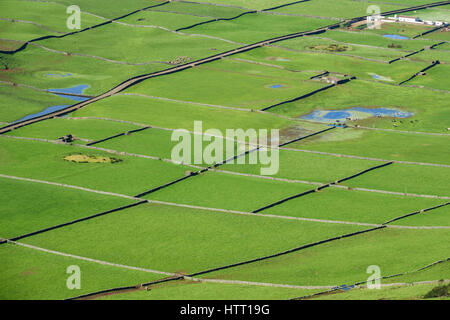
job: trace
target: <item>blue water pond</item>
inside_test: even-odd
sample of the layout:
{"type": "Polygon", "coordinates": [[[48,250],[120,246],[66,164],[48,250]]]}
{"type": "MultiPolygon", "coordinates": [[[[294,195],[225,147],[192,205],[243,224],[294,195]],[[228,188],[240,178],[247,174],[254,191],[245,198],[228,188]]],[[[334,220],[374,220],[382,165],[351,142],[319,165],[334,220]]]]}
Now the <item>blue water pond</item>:
{"type": "Polygon", "coordinates": [[[48,73],[45,75],[52,77],[69,77],[73,75],[70,73],[60,74],[48,73]]]}
{"type": "MultiPolygon", "coordinates": [[[[58,96],[70,99],[78,102],[86,100],[90,98],[65,95],[63,93],[78,94],[82,94],[85,89],[89,87],[89,85],[80,85],[72,87],[61,89],[47,89],[50,91],[58,93],[62,93],[63,94],[57,94],[58,96]]],[[[71,105],[57,105],[55,106],[47,107],[47,108],[37,113],[28,115],[18,120],[13,122],[14,123],[23,121],[31,119],[51,113],[57,111],[61,110],[70,106],[71,105]]]]}
{"type": "Polygon", "coordinates": [[[392,34],[386,34],[382,36],[384,36],[384,37],[397,40],[408,40],[409,38],[405,36],[398,35],[392,34]]]}
{"type": "Polygon", "coordinates": [[[388,116],[386,117],[404,118],[411,117],[413,113],[393,109],[383,108],[371,108],[357,107],[353,107],[345,110],[316,110],[307,115],[301,116],[301,119],[318,122],[327,122],[327,123],[339,121],[339,122],[347,120],[348,118],[355,119],[363,119],[375,116],[379,117],[388,116]]]}
{"type": "Polygon", "coordinates": [[[278,84],[276,85],[271,85],[270,88],[281,88],[285,86],[278,84]]]}
{"type": "Polygon", "coordinates": [[[64,93],[73,94],[82,94],[84,90],[88,88],[90,86],[88,85],[80,85],[72,87],[61,89],[49,89],[47,90],[53,92],[58,93],[62,93],[57,95],[59,96],[71,99],[71,100],[80,101],[84,101],[88,99],[88,98],[83,97],[79,97],[67,95],[64,95],[64,93]]]}

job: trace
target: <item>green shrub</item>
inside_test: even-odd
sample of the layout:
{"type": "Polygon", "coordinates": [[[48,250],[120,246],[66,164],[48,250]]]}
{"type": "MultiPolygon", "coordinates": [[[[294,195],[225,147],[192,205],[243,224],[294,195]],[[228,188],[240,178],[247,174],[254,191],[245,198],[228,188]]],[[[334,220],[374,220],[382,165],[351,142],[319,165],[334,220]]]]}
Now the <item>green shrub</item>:
{"type": "Polygon", "coordinates": [[[435,287],[426,294],[424,296],[425,299],[431,298],[446,297],[450,296],[450,284],[445,284],[447,285],[442,284],[435,287]]]}

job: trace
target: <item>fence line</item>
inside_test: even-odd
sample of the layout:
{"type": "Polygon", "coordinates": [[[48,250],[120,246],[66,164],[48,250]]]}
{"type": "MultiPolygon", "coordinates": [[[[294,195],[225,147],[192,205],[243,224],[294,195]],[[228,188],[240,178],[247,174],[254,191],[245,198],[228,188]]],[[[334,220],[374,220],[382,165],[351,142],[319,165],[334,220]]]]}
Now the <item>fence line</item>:
{"type": "Polygon", "coordinates": [[[107,141],[121,136],[127,135],[138,132],[143,131],[150,128],[151,127],[143,127],[145,128],[141,128],[133,130],[132,130],[118,134],[112,136],[96,141],[86,144],[86,146],[90,146],[107,141]]]}
{"type": "Polygon", "coordinates": [[[332,185],[338,184],[345,181],[352,179],[366,173],[386,166],[393,164],[393,162],[389,162],[381,165],[375,166],[345,178],[332,182],[323,185],[315,189],[313,189],[303,192],[299,194],[288,197],[270,204],[255,210],[251,212],[254,213],[258,213],[260,212],[279,205],[291,200],[304,196],[314,193],[329,187],[332,185]]]}
{"type": "MultiPolygon", "coordinates": [[[[432,263],[424,267],[415,270],[387,276],[381,277],[374,280],[380,280],[392,278],[418,272],[435,265],[446,262],[450,260],[450,258],[446,258],[432,263]]],[[[331,293],[335,292],[340,290],[339,286],[327,291],[317,293],[310,295],[299,297],[290,300],[300,300],[331,293]]],[[[367,279],[366,281],[360,281],[349,287],[361,288],[365,286],[363,284],[367,283],[367,279]]],[[[412,282],[412,285],[417,284],[428,283],[432,282],[433,283],[438,283],[442,280],[436,280],[432,281],[412,282]]],[[[396,284],[387,284],[384,286],[407,285],[411,285],[406,283],[400,284],[396,284]]],[[[444,282],[450,282],[450,280],[444,280],[444,282]]]]}
{"type": "Polygon", "coordinates": [[[145,10],[149,9],[153,7],[157,7],[170,3],[170,1],[165,1],[165,2],[155,5],[136,10],[130,13],[121,16],[96,25],[85,28],[81,30],[71,32],[63,34],[64,35],[53,35],[43,36],[36,38],[30,40],[26,42],[19,48],[15,50],[9,51],[0,50],[0,53],[7,54],[14,54],[25,49],[28,45],[30,43],[48,39],[53,38],[61,38],[93,29],[109,24],[116,20],[122,19],[139,12],[145,10]]]}
{"type": "Polygon", "coordinates": [[[439,64],[440,64],[440,62],[438,59],[437,61],[433,61],[432,64],[421,70],[406,80],[403,81],[398,84],[401,85],[407,82],[408,82],[416,77],[427,70],[434,67],[439,64]]]}
{"type": "Polygon", "coordinates": [[[184,30],[190,29],[198,26],[215,22],[222,21],[231,21],[239,18],[246,15],[251,14],[257,13],[266,12],[278,9],[284,7],[304,2],[310,1],[312,0],[299,0],[301,1],[296,1],[294,2],[281,5],[274,7],[261,10],[254,10],[248,11],[241,13],[236,16],[229,18],[216,18],[209,20],[201,22],[188,26],[177,29],[175,30],[178,32],[184,30]]]}

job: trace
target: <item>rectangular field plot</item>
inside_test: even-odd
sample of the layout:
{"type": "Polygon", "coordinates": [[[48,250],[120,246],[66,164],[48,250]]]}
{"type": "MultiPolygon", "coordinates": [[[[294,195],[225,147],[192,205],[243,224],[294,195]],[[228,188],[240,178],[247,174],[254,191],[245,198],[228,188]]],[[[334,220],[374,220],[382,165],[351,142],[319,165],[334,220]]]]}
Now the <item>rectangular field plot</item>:
{"type": "MultiPolygon", "coordinates": [[[[441,62],[442,63],[449,63],[450,61],[450,53],[449,51],[444,49],[446,47],[443,45],[438,45],[440,46],[436,46],[433,50],[426,50],[419,53],[411,57],[412,60],[420,60],[429,61],[430,63],[437,60],[441,62]]],[[[443,64],[438,66],[439,67],[445,67],[447,66],[443,64]]],[[[427,70],[429,71],[433,71],[432,68],[431,70],[427,70]]],[[[443,68],[438,68],[441,69],[443,68]]],[[[447,89],[442,89],[445,90],[447,89]]]]}
{"type": "Polygon", "coordinates": [[[199,23],[221,18],[224,19],[228,19],[239,15],[245,12],[245,10],[238,8],[226,6],[216,6],[207,4],[176,2],[173,1],[163,6],[154,7],[123,19],[120,22],[139,25],[153,25],[165,27],[174,30],[181,28],[190,26],[199,23]]]}
{"type": "Polygon", "coordinates": [[[448,31],[443,31],[437,30],[437,31],[430,33],[429,33],[417,39],[427,39],[437,41],[449,41],[450,39],[450,35],[448,31]]]}
{"type": "Polygon", "coordinates": [[[244,63],[232,60],[225,60],[187,70],[182,73],[176,73],[159,78],[151,79],[126,90],[126,92],[143,94],[185,101],[226,106],[231,107],[261,109],[280,102],[298,97],[327,85],[314,81],[308,81],[309,77],[315,74],[294,73],[284,70],[258,65],[244,63]],[[225,93],[217,95],[218,91],[225,93]]]}
{"type": "MultiPolygon", "coordinates": [[[[450,236],[449,230],[406,230],[382,229],[349,238],[339,240],[320,245],[297,252],[262,261],[207,274],[202,277],[220,279],[255,281],[264,281],[273,283],[303,285],[326,285],[331,286],[348,285],[367,280],[367,268],[371,265],[376,265],[380,267],[382,276],[387,276],[418,269],[448,256],[448,243],[450,236]]],[[[448,278],[448,270],[441,274],[441,278],[448,278]]]]}
{"type": "Polygon", "coordinates": [[[37,300],[44,299],[68,299],[80,295],[113,288],[140,284],[165,277],[165,275],[126,269],[77,259],[45,252],[16,245],[5,244],[0,246],[0,265],[3,270],[0,274],[0,280],[2,287],[0,294],[1,299],[37,300]],[[80,266],[81,276],[81,290],[69,290],[66,283],[70,275],[66,273],[67,267],[74,265],[80,266]]]}
{"type": "Polygon", "coordinates": [[[211,55],[211,48],[215,48],[220,51],[226,51],[238,46],[224,41],[198,36],[187,36],[174,33],[156,28],[134,28],[129,26],[113,23],[86,32],[80,33],[60,39],[50,39],[38,42],[42,45],[54,49],[83,54],[87,54],[130,63],[147,63],[156,61],[169,63],[174,61],[179,57],[187,57],[191,60],[195,60],[206,57],[211,55]],[[98,46],[97,43],[102,43],[102,46],[98,46]]]}
{"type": "MultiPolygon", "coordinates": [[[[140,27],[146,28],[155,27],[159,27],[166,28],[173,31],[179,28],[186,26],[195,24],[212,19],[207,17],[187,15],[183,15],[178,13],[174,13],[165,11],[161,12],[153,11],[142,11],[138,13],[121,20],[120,19],[120,23],[124,23],[137,29],[140,27]]],[[[160,10],[167,9],[167,7],[162,6],[160,10]]]]}
{"type": "MultiPolygon", "coordinates": [[[[352,121],[345,121],[349,126],[359,125],[367,127],[388,129],[392,130],[446,133],[448,124],[447,119],[450,115],[450,108],[447,108],[446,95],[438,92],[416,88],[396,86],[381,83],[353,80],[351,82],[335,88],[318,93],[305,99],[279,106],[270,110],[271,112],[292,117],[305,117],[315,110],[322,111],[332,110],[345,112],[352,108],[379,109],[382,117],[358,115],[351,116],[352,121]],[[389,109],[394,112],[399,111],[405,113],[406,118],[396,118],[382,113],[382,108],[389,109]],[[367,98],[367,92],[371,92],[370,99],[367,98]]],[[[322,119],[325,123],[333,122],[333,119],[322,119]]]]}
{"type": "Polygon", "coordinates": [[[334,188],[328,188],[321,191],[291,200],[262,212],[264,214],[268,214],[299,217],[306,218],[377,224],[381,224],[391,219],[423,209],[441,204],[446,200],[418,198],[362,191],[352,191],[334,188]]]}
{"type": "Polygon", "coordinates": [[[37,138],[44,139],[55,140],[66,135],[71,134],[75,139],[74,143],[86,144],[86,143],[95,141],[124,132],[141,128],[140,126],[124,123],[93,119],[76,119],[55,118],[24,127],[17,131],[12,131],[8,134],[13,136],[37,138]]]}
{"type": "Polygon", "coordinates": [[[299,32],[308,31],[336,23],[335,20],[283,15],[275,15],[263,13],[254,13],[242,16],[234,20],[226,21],[218,21],[193,27],[182,31],[188,33],[200,34],[217,37],[241,43],[249,44],[285,35],[299,32]]]}
{"type": "Polygon", "coordinates": [[[0,177],[0,200],[0,237],[5,238],[12,238],[43,229],[71,221],[130,204],[137,202],[135,201],[111,196],[92,193],[63,187],[32,182],[9,179],[4,177],[0,177]]]}
{"type": "Polygon", "coordinates": [[[83,11],[95,14],[100,15],[109,19],[113,19],[121,17],[130,13],[136,10],[147,8],[153,6],[161,5],[166,1],[160,0],[128,0],[125,5],[118,3],[113,3],[109,0],[98,0],[94,1],[88,0],[54,0],[58,3],[65,7],[75,4],[79,6],[81,9],[83,11]]]}
{"type": "MultiPolygon", "coordinates": [[[[409,52],[392,49],[347,43],[338,42],[330,39],[322,38],[320,35],[316,37],[312,36],[297,38],[291,40],[283,41],[280,46],[304,52],[315,53],[327,53],[345,56],[359,57],[387,62],[394,59],[401,57],[407,54],[409,52]]],[[[327,33],[322,35],[326,38],[327,33]]]]}
{"type": "Polygon", "coordinates": [[[395,132],[378,131],[374,130],[351,128],[345,129],[337,129],[323,135],[319,135],[313,139],[306,140],[294,143],[288,146],[295,148],[335,153],[393,160],[442,164],[450,164],[448,145],[450,137],[444,136],[434,136],[395,132]]]}
{"type": "MultiPolygon", "coordinates": [[[[351,292],[339,291],[334,294],[326,294],[310,298],[310,300],[421,300],[429,292],[439,284],[433,283],[431,284],[415,284],[408,286],[395,285],[386,287],[382,287],[378,290],[373,290],[366,288],[360,288],[352,289],[351,292]]],[[[441,300],[438,297],[437,300],[441,300]]],[[[444,300],[446,298],[440,298],[444,300]]]]}
{"type": "Polygon", "coordinates": [[[446,90],[448,91],[450,83],[450,81],[447,76],[450,70],[450,66],[448,65],[441,64],[437,66],[426,71],[426,75],[418,76],[412,80],[407,82],[406,85],[411,85],[422,86],[435,89],[446,90]]]}
{"type": "Polygon", "coordinates": [[[202,17],[206,17],[210,19],[215,18],[231,18],[243,13],[247,11],[243,8],[240,8],[235,6],[225,5],[222,6],[209,3],[193,2],[185,2],[171,1],[171,2],[163,6],[151,8],[145,11],[148,12],[165,12],[174,13],[185,16],[188,15],[202,17]]]}
{"type": "MultiPolygon", "coordinates": [[[[65,89],[83,85],[88,87],[81,92],[85,95],[96,95],[104,92],[124,81],[138,74],[143,74],[157,71],[168,68],[168,65],[159,63],[153,63],[142,65],[135,65],[114,61],[108,61],[100,57],[94,56],[79,56],[75,54],[66,55],[64,51],[51,52],[35,46],[29,45],[26,49],[17,53],[12,56],[7,55],[4,61],[9,65],[11,72],[0,73],[0,80],[7,81],[33,86],[44,90],[53,89],[65,89]]],[[[73,104],[76,102],[72,101],[67,104],[73,104]]],[[[40,41],[37,44],[41,45],[40,41]]]]}
{"type": "MultiPolygon", "coordinates": [[[[392,64],[376,61],[371,61],[357,57],[345,56],[339,54],[327,53],[303,53],[277,47],[265,47],[256,49],[236,55],[235,57],[245,59],[261,62],[269,62],[289,69],[298,70],[325,70],[338,73],[355,76],[359,79],[373,80],[372,74],[375,74],[390,78],[392,83],[398,83],[409,78],[409,77],[430,64],[425,62],[400,61],[392,64]]],[[[276,45],[283,46],[283,40],[276,45]]]]}
{"type": "Polygon", "coordinates": [[[358,226],[340,226],[309,222],[294,221],[262,217],[237,215],[157,205],[144,205],[86,221],[25,239],[25,243],[100,260],[163,271],[187,274],[194,272],[260,257],[328,237],[361,230],[358,226]]]}
{"type": "MultiPolygon", "coordinates": [[[[393,35],[393,34],[409,38],[413,38],[415,36],[428,31],[433,30],[434,26],[420,24],[402,23],[383,23],[379,29],[376,28],[364,31],[364,33],[370,33],[382,35],[387,35],[385,34],[393,35]]],[[[411,40],[405,39],[406,42],[411,40]]]]}
{"type": "Polygon", "coordinates": [[[449,21],[450,19],[450,5],[444,5],[436,7],[421,10],[414,12],[409,12],[403,14],[406,16],[412,16],[417,17],[423,20],[440,21],[449,21]]]}
{"type": "Polygon", "coordinates": [[[256,129],[263,128],[267,129],[278,128],[282,128],[295,125],[296,122],[265,114],[243,111],[226,109],[218,107],[211,107],[195,104],[163,100],[151,97],[120,94],[94,103],[88,107],[78,110],[71,115],[74,117],[103,117],[131,121],[165,128],[193,130],[194,126],[194,121],[202,121],[204,130],[212,128],[216,128],[225,133],[225,129],[236,128],[241,128],[245,130],[252,128],[256,129]]]}
{"type": "Polygon", "coordinates": [[[423,213],[408,217],[404,219],[393,222],[393,224],[398,225],[421,226],[450,226],[450,206],[449,205],[432,210],[423,213]]]}
{"type": "Polygon", "coordinates": [[[424,39],[404,40],[385,37],[381,34],[374,33],[363,31],[356,31],[358,30],[348,31],[341,28],[339,29],[330,30],[325,33],[320,34],[316,36],[309,36],[306,38],[321,38],[351,44],[357,44],[365,46],[378,47],[388,49],[394,49],[401,51],[409,51],[411,52],[419,50],[427,46],[431,46],[437,42],[424,39]]]}
{"type": "Polygon", "coordinates": [[[166,183],[184,176],[185,172],[191,168],[176,165],[161,161],[124,156],[119,156],[96,150],[90,150],[68,145],[57,145],[45,142],[27,141],[3,138],[0,142],[0,173],[15,176],[69,184],[102,191],[127,194],[131,196],[166,183]],[[100,159],[98,163],[88,162],[94,159],[100,159]]]}
{"type": "MultiPolygon", "coordinates": [[[[55,3],[47,2],[5,0],[0,3],[0,18],[5,19],[11,19],[15,22],[9,22],[10,26],[5,28],[8,30],[19,28],[27,28],[24,26],[33,26],[37,33],[33,36],[27,39],[16,39],[19,40],[30,40],[41,36],[52,35],[59,35],[73,31],[68,29],[66,21],[69,16],[66,12],[67,7],[59,5],[55,3]],[[53,17],[50,19],[47,17],[53,17]]],[[[80,20],[82,23],[82,28],[89,27],[106,21],[104,19],[81,12],[80,20]]],[[[2,31],[2,37],[5,37],[2,31]]]]}
{"type": "Polygon", "coordinates": [[[425,269],[421,270],[414,270],[411,273],[383,280],[386,283],[410,283],[422,281],[436,280],[440,280],[444,278],[447,279],[450,266],[450,259],[446,258],[443,258],[440,263],[437,263],[425,269]]]}
{"type": "Polygon", "coordinates": [[[2,50],[8,51],[12,51],[17,49],[21,47],[26,41],[43,36],[51,34],[58,34],[54,32],[53,33],[33,24],[16,22],[12,22],[8,20],[0,20],[0,27],[1,35],[3,38],[2,42],[8,42],[7,47],[3,47],[2,50]]]}
{"type": "Polygon", "coordinates": [[[314,290],[290,288],[263,286],[259,285],[231,284],[200,282],[184,280],[151,286],[151,291],[138,291],[127,293],[113,295],[99,298],[98,300],[168,300],[255,300],[259,299],[266,300],[284,300],[315,293],[322,290],[314,290]]]}
{"type": "Polygon", "coordinates": [[[0,83],[0,94],[2,98],[0,105],[0,122],[12,122],[23,118],[26,116],[40,112],[46,108],[51,106],[64,105],[71,105],[73,101],[68,99],[59,97],[55,95],[33,89],[22,87],[14,87],[10,85],[0,83]]]}
{"type": "MultiPolygon", "coordinates": [[[[279,150],[279,170],[273,177],[297,180],[303,180],[312,182],[329,183],[357,173],[361,171],[380,164],[380,162],[365,160],[345,158],[320,154],[316,154],[305,152],[286,150],[279,150]]],[[[251,174],[261,175],[261,168],[265,168],[269,165],[253,164],[249,164],[249,156],[245,156],[245,164],[240,164],[236,163],[223,165],[219,169],[251,174]]]]}
{"type": "Polygon", "coordinates": [[[368,173],[351,180],[344,182],[344,184],[353,187],[359,187],[373,189],[393,191],[397,192],[444,196],[450,196],[448,186],[448,182],[450,178],[450,168],[446,167],[421,166],[417,165],[401,164],[397,163],[390,166],[374,171],[368,173]]]}
{"type": "Polygon", "coordinates": [[[209,1],[201,0],[196,2],[207,4],[212,4],[215,6],[223,6],[244,7],[253,10],[261,10],[291,3],[294,1],[284,0],[249,0],[251,1],[244,0],[213,0],[209,1]]]}
{"type": "MultiPolygon", "coordinates": [[[[346,0],[335,1],[331,0],[314,0],[278,9],[274,12],[297,14],[301,14],[313,16],[317,16],[339,18],[343,19],[348,18],[363,16],[367,15],[368,4],[365,2],[358,2],[346,0]]],[[[390,11],[404,7],[403,3],[400,5],[395,5],[384,3],[376,3],[380,8],[381,12],[390,11]]]]}
{"type": "Polygon", "coordinates": [[[0,50],[8,51],[12,51],[16,50],[22,46],[23,42],[24,41],[9,40],[5,39],[1,39],[0,42],[0,50]]]}
{"type": "Polygon", "coordinates": [[[312,189],[312,185],[297,183],[292,184],[284,182],[241,176],[237,176],[221,173],[208,172],[171,186],[167,188],[145,196],[145,198],[163,201],[223,209],[238,210],[247,212],[258,209],[263,206],[290,196],[312,189]]]}
{"type": "Polygon", "coordinates": [[[198,134],[194,134],[190,133],[181,139],[175,139],[177,133],[175,133],[173,142],[172,139],[173,131],[151,128],[144,131],[137,132],[130,135],[126,135],[96,144],[98,147],[122,151],[130,153],[159,157],[165,159],[171,159],[175,161],[182,161],[185,163],[193,164],[206,167],[223,161],[235,155],[240,154],[246,151],[246,145],[237,143],[232,140],[226,140],[221,137],[215,137],[198,134]],[[223,144],[223,152],[217,156],[208,152],[210,143],[218,143],[223,144]],[[190,144],[190,149],[178,152],[175,151],[179,144],[188,140],[190,144]],[[203,148],[196,149],[195,145],[195,141],[199,140],[209,138],[213,141],[203,141],[203,148]],[[183,158],[178,160],[178,156],[185,152],[190,153],[187,161],[183,158]],[[226,147],[227,141],[230,145],[230,152],[235,151],[230,157],[227,157],[228,147],[226,147]],[[206,157],[214,156],[217,161],[211,162],[206,157]],[[196,154],[197,150],[202,156],[199,160],[196,154]],[[171,156],[174,151],[174,157],[171,156]]]}

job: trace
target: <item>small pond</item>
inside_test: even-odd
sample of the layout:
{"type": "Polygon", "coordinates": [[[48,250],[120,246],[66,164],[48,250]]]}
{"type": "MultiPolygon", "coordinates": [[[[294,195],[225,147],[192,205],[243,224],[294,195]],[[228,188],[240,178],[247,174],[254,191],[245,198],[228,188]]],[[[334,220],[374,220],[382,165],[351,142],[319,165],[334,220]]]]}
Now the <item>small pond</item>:
{"type": "Polygon", "coordinates": [[[359,119],[363,119],[376,116],[379,117],[387,116],[385,117],[405,118],[413,116],[415,114],[408,112],[402,111],[394,109],[382,108],[374,108],[354,107],[349,109],[341,110],[316,110],[308,114],[300,117],[301,119],[318,122],[332,123],[337,121],[341,122],[345,122],[349,118],[353,120],[359,119]]]}
{"type": "Polygon", "coordinates": [[[408,37],[394,34],[387,34],[383,35],[384,37],[397,40],[406,40],[410,39],[408,37]]]}
{"type": "MultiPolygon", "coordinates": [[[[80,85],[61,89],[48,89],[48,91],[56,92],[58,96],[70,99],[79,102],[84,101],[90,99],[85,97],[80,97],[68,95],[64,95],[64,93],[77,94],[82,94],[85,89],[89,87],[89,85],[80,85]],[[59,95],[58,93],[63,93],[59,95]]],[[[28,115],[18,120],[13,122],[14,123],[23,121],[31,119],[51,113],[57,111],[64,109],[71,105],[56,105],[52,106],[46,108],[40,112],[28,115]]]]}

